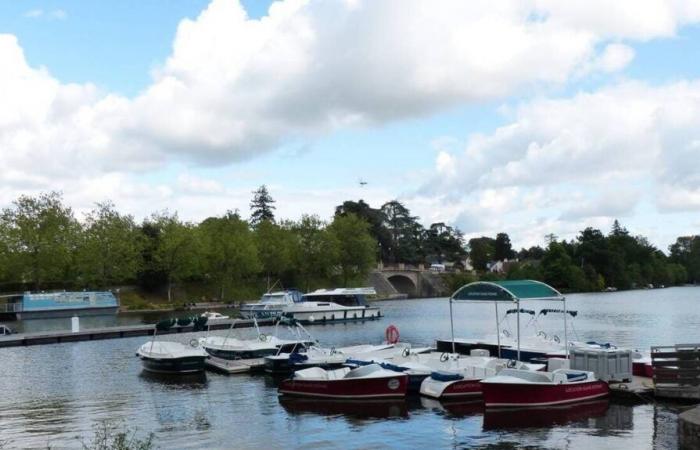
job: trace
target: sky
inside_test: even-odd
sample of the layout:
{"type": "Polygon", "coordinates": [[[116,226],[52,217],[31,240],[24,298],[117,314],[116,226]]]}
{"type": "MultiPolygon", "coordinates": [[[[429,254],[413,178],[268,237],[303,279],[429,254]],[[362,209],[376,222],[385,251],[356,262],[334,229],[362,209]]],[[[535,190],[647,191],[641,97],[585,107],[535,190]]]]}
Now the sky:
{"type": "Polygon", "coordinates": [[[177,0],[123,0],[118,2],[26,0],[0,0],[0,207],[7,207],[18,197],[58,189],[79,217],[104,200],[139,219],[161,210],[177,211],[182,219],[195,221],[236,209],[247,217],[252,190],[265,183],[277,202],[277,217],[295,219],[307,212],[328,220],[342,201],[363,199],[376,208],[392,198],[403,202],[426,226],[438,221],[457,226],[469,237],[508,232],[516,248],[541,244],[549,232],[568,240],[590,225],[607,232],[615,218],[665,251],[677,236],[700,233],[700,3],[695,0],[568,0],[441,1],[403,0],[177,0]]]}

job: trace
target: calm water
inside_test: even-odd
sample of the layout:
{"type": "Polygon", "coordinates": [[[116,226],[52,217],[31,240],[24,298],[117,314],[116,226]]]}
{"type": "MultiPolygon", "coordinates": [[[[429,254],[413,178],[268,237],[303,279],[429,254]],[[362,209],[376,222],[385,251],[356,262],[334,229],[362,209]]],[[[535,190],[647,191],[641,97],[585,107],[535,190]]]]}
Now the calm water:
{"type": "MultiPolygon", "coordinates": [[[[386,448],[556,448],[579,449],[604,448],[676,448],[676,415],[683,407],[665,404],[632,406],[607,401],[596,402],[569,409],[485,414],[477,403],[445,404],[418,398],[398,402],[358,403],[306,401],[287,401],[278,398],[273,378],[262,374],[228,376],[208,373],[204,376],[179,381],[145,375],[134,353],[147,337],[90,342],[0,349],[0,441],[10,441],[5,447],[80,447],[79,438],[92,436],[93,425],[103,419],[116,419],[143,432],[155,432],[160,448],[386,448]]],[[[700,342],[700,287],[569,296],[569,307],[580,312],[574,324],[579,339],[615,342],[619,345],[648,350],[649,345],[700,342]]],[[[433,344],[436,337],[449,337],[448,303],[443,298],[380,303],[386,318],[370,322],[312,326],[308,329],[325,345],[341,345],[382,340],[385,327],[393,323],[400,329],[402,340],[420,344],[433,344]]],[[[466,304],[455,307],[457,336],[480,337],[494,332],[494,306],[466,304]]],[[[82,325],[98,326],[142,321],[139,316],[83,319],[82,325]]],[[[45,321],[28,321],[23,324],[26,330],[70,328],[68,319],[45,321]]],[[[529,329],[561,334],[560,318],[548,317],[529,329]]],[[[187,341],[192,335],[167,336],[187,341]]],[[[241,330],[243,336],[253,331],[241,330]]]]}

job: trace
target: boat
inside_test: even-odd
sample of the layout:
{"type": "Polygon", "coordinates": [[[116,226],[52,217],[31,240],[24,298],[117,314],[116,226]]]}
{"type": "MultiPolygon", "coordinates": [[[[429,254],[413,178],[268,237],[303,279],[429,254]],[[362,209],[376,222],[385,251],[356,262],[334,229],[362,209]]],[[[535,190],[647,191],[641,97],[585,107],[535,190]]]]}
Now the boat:
{"type": "Polygon", "coordinates": [[[265,371],[271,373],[288,373],[298,370],[311,367],[320,367],[326,369],[338,368],[344,365],[349,358],[358,358],[382,350],[393,347],[393,344],[375,345],[366,344],[337,348],[333,347],[329,348],[316,345],[304,347],[297,352],[290,353],[286,352],[282,352],[274,355],[265,357],[265,371]]]}
{"type": "Polygon", "coordinates": [[[208,323],[209,322],[221,320],[225,320],[230,318],[230,316],[220,314],[220,313],[212,311],[206,311],[199,316],[207,318],[208,323]]]}
{"type": "Polygon", "coordinates": [[[19,320],[101,315],[115,315],[119,308],[119,301],[113,293],[108,291],[82,291],[70,292],[53,292],[27,293],[0,296],[0,313],[10,315],[19,320]]]}
{"type": "Polygon", "coordinates": [[[258,303],[251,303],[242,305],[240,309],[240,313],[242,317],[247,319],[272,318],[276,318],[281,316],[285,308],[293,305],[302,301],[302,293],[296,289],[287,289],[285,290],[265,293],[258,303]]]}
{"type": "Polygon", "coordinates": [[[477,397],[482,395],[482,387],[479,381],[494,376],[506,368],[516,368],[531,371],[539,371],[545,369],[545,364],[533,364],[497,358],[485,357],[467,357],[465,358],[456,358],[442,368],[438,368],[427,375],[420,385],[420,393],[425,396],[438,399],[464,397],[477,397]]]}
{"type": "Polygon", "coordinates": [[[209,355],[198,344],[197,340],[193,339],[188,346],[179,342],[161,341],[151,341],[144,344],[139,348],[136,354],[141,360],[144,370],[155,373],[168,374],[188,374],[205,371],[205,361],[209,355]]]}
{"type": "Polygon", "coordinates": [[[1,324],[0,325],[0,336],[4,336],[13,334],[13,330],[9,327],[5,325],[1,324]]]}
{"type": "Polygon", "coordinates": [[[305,345],[311,344],[310,342],[297,340],[286,340],[271,336],[262,334],[256,339],[242,339],[226,336],[210,336],[200,339],[202,346],[207,353],[214,357],[227,360],[254,359],[262,358],[284,352],[290,353],[295,351],[305,345]]]}
{"type": "Polygon", "coordinates": [[[353,369],[346,367],[333,370],[327,370],[317,367],[295,371],[291,378],[282,381],[279,390],[280,394],[295,396],[347,399],[392,398],[404,397],[407,393],[408,381],[408,375],[382,368],[379,364],[371,364],[353,369]]]}
{"type": "Polygon", "coordinates": [[[565,369],[558,369],[551,372],[539,372],[527,370],[505,368],[496,375],[485,379],[480,382],[485,406],[489,408],[508,407],[525,407],[559,405],[590,400],[609,396],[609,387],[607,383],[596,379],[594,372],[565,369]]]}
{"type": "Polygon", "coordinates": [[[381,317],[380,309],[367,303],[366,297],[370,295],[376,295],[376,291],[371,288],[352,288],[320,289],[304,295],[300,301],[284,307],[283,316],[297,320],[303,323],[316,322],[325,322],[376,319],[381,317]]]}

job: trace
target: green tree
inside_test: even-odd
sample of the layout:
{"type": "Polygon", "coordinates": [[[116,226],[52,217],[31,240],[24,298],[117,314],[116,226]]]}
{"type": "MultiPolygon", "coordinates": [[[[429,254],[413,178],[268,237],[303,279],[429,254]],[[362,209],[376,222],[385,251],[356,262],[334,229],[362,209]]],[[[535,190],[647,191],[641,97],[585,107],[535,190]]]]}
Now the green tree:
{"type": "Polygon", "coordinates": [[[152,263],[155,269],[162,272],[166,278],[168,302],[172,301],[172,288],[174,283],[179,283],[198,274],[201,255],[201,248],[195,232],[195,225],[181,222],[176,214],[170,214],[166,212],[153,214],[149,220],[152,227],[158,230],[157,244],[154,250],[152,263]]]}
{"type": "Polygon", "coordinates": [[[495,242],[493,238],[483,236],[478,238],[473,238],[469,240],[469,254],[472,265],[477,271],[486,271],[488,263],[494,260],[495,242]]]}
{"type": "Polygon", "coordinates": [[[339,243],[335,235],[327,230],[324,223],[316,216],[304,215],[292,228],[296,238],[294,248],[295,264],[305,290],[308,291],[314,279],[328,279],[339,264],[339,243]]]}
{"type": "Polygon", "coordinates": [[[226,289],[243,282],[246,278],[259,272],[261,268],[256,245],[255,239],[246,222],[240,219],[238,215],[230,211],[222,217],[213,217],[205,219],[198,227],[202,246],[204,265],[207,274],[219,287],[221,301],[225,299],[226,289]]]}
{"type": "Polygon", "coordinates": [[[425,231],[424,252],[429,261],[440,262],[448,261],[453,262],[462,261],[466,256],[465,244],[463,236],[459,229],[449,226],[442,222],[438,223],[434,223],[425,231]]]}
{"type": "Polygon", "coordinates": [[[294,238],[291,231],[266,220],[259,223],[255,230],[255,240],[262,269],[266,277],[268,290],[270,287],[270,276],[279,276],[291,268],[292,264],[293,240],[294,238]]]}
{"type": "Polygon", "coordinates": [[[346,201],[341,205],[337,206],[335,210],[335,216],[345,216],[349,214],[353,214],[369,223],[370,227],[369,231],[372,236],[377,242],[379,246],[380,260],[385,261],[391,260],[392,256],[390,252],[392,248],[392,235],[385,225],[387,221],[386,217],[381,208],[373,208],[362,200],[358,201],[346,201]]]}
{"type": "Polygon", "coordinates": [[[268,192],[266,185],[262,185],[257,190],[253,192],[253,198],[250,204],[251,212],[250,224],[254,227],[264,221],[275,222],[274,211],[276,208],[274,205],[275,201],[268,192]]]}
{"type": "Polygon", "coordinates": [[[388,231],[390,236],[389,247],[387,250],[388,259],[392,262],[401,262],[414,263],[423,261],[422,247],[424,236],[424,229],[418,222],[418,218],[411,215],[409,210],[400,202],[394,200],[384,204],[381,208],[385,220],[384,225],[388,231]]]}
{"type": "Polygon", "coordinates": [[[498,261],[502,261],[514,258],[515,256],[510,239],[507,233],[498,233],[495,240],[494,247],[494,252],[493,256],[494,260],[498,261]]]}
{"type": "Polygon", "coordinates": [[[16,280],[22,282],[29,281],[35,289],[39,289],[46,283],[54,283],[69,284],[73,261],[72,260],[80,227],[74,217],[71,209],[63,204],[61,193],[56,192],[41,194],[35,197],[21,196],[13,202],[12,206],[4,209],[0,215],[0,228],[7,252],[11,253],[15,272],[17,273],[16,280]]]}
{"type": "Polygon", "coordinates": [[[343,277],[343,283],[346,287],[350,280],[364,279],[376,261],[375,254],[376,242],[371,236],[369,232],[369,224],[351,213],[345,216],[337,216],[329,227],[329,232],[334,235],[339,247],[339,264],[343,277]]]}
{"type": "Polygon", "coordinates": [[[132,216],[120,214],[111,202],[97,203],[95,209],[87,214],[78,252],[77,262],[81,279],[85,285],[97,285],[105,287],[124,282],[133,280],[139,268],[142,245],[142,240],[132,216]]]}

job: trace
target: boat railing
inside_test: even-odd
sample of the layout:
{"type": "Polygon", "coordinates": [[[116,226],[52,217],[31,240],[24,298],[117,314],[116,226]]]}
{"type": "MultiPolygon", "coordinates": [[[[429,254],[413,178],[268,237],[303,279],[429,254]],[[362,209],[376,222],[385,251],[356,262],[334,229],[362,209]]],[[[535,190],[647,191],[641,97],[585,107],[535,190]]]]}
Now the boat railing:
{"type": "Polygon", "coordinates": [[[700,344],[679,344],[671,346],[651,346],[651,355],[656,395],[663,397],[696,399],[700,399],[700,344]]]}

